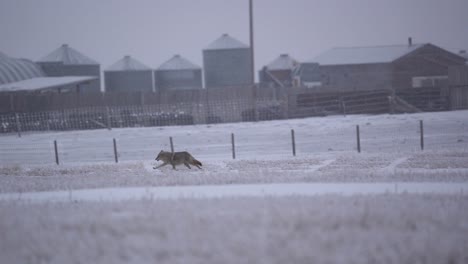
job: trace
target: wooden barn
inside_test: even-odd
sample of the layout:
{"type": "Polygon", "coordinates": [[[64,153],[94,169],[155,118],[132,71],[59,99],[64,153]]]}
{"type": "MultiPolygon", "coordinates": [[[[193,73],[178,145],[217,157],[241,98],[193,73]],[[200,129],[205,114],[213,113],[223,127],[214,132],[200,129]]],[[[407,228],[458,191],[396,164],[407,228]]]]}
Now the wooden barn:
{"type": "Polygon", "coordinates": [[[326,90],[349,91],[362,91],[386,89],[403,89],[423,87],[439,87],[448,85],[448,69],[451,67],[465,65],[466,59],[458,54],[448,51],[430,43],[424,44],[413,44],[410,37],[406,45],[334,48],[325,52],[313,59],[313,61],[319,64],[322,88],[326,90]]]}

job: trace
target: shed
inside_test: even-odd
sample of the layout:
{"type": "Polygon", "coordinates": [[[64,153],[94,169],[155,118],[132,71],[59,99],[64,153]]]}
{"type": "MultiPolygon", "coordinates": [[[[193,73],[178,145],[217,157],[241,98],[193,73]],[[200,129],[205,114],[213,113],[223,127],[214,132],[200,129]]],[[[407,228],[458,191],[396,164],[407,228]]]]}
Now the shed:
{"type": "Polygon", "coordinates": [[[202,78],[201,67],[193,63],[181,56],[177,54],[157,68],[154,73],[155,77],[156,90],[160,91],[173,90],[202,89],[202,78]]]}
{"type": "Polygon", "coordinates": [[[153,80],[152,69],[134,58],[128,55],[124,56],[124,57],[113,64],[104,71],[104,75],[105,89],[106,92],[123,91],[153,91],[153,80]]]}
{"type": "Polygon", "coordinates": [[[287,54],[282,54],[271,62],[262,68],[259,72],[259,78],[261,86],[266,87],[291,87],[293,80],[293,74],[296,69],[299,65],[298,61],[291,57],[287,54]]]}
{"type": "Polygon", "coordinates": [[[252,74],[251,55],[249,46],[226,34],[224,34],[206,47],[203,51],[203,59],[204,71],[205,87],[209,89],[213,88],[231,86],[244,86],[252,83],[252,74]]]}

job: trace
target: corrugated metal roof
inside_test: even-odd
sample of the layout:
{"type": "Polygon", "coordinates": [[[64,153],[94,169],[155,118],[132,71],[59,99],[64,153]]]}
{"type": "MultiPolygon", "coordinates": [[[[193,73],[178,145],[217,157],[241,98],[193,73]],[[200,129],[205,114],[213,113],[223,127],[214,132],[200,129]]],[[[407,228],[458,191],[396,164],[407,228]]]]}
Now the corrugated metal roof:
{"type": "Polygon", "coordinates": [[[179,55],[174,55],[173,57],[161,65],[157,70],[188,70],[201,69],[201,67],[191,62],[184,58],[179,55]]]}
{"type": "Polygon", "coordinates": [[[37,77],[43,76],[45,75],[40,67],[40,66],[29,60],[21,59],[11,58],[4,54],[0,55],[0,84],[10,83],[32,78],[37,77]]]}
{"type": "Polygon", "coordinates": [[[298,62],[287,54],[281,54],[278,58],[271,62],[266,66],[268,70],[291,70],[297,67],[298,63],[298,62]]]}
{"type": "Polygon", "coordinates": [[[70,47],[66,44],[63,45],[48,55],[37,61],[40,62],[62,62],[66,65],[99,65],[98,62],[84,55],[80,52],[70,47]]]}
{"type": "Polygon", "coordinates": [[[23,91],[30,91],[54,88],[82,83],[98,79],[98,77],[94,76],[64,76],[62,77],[38,77],[11,83],[4,84],[0,85],[0,92],[23,91]]]}
{"type": "Polygon", "coordinates": [[[390,63],[424,46],[426,44],[415,44],[411,45],[378,46],[372,47],[346,47],[334,48],[327,51],[314,58],[311,62],[316,62],[322,65],[337,65],[360,64],[383,63],[390,63]]]}
{"type": "Polygon", "coordinates": [[[213,50],[232,49],[244,48],[248,48],[250,47],[236,39],[235,39],[227,34],[223,34],[222,36],[217,39],[205,48],[205,50],[213,50]]]}
{"type": "Polygon", "coordinates": [[[127,55],[106,69],[105,71],[147,71],[152,69],[144,64],[128,55],[127,55]]]}

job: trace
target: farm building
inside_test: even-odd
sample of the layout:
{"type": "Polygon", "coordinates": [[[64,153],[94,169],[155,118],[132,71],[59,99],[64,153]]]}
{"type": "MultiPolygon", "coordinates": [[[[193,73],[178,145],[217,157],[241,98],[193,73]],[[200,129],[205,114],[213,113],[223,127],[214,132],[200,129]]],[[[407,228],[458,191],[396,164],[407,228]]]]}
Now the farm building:
{"type": "Polygon", "coordinates": [[[79,87],[97,79],[95,76],[48,76],[38,64],[30,60],[13,58],[1,53],[0,54],[0,92],[14,93],[21,92],[41,92],[48,91],[61,92],[69,90],[76,91],[79,87]]]}
{"type": "Polygon", "coordinates": [[[99,63],[65,44],[63,45],[38,61],[36,62],[40,65],[47,76],[93,76],[99,78],[79,87],[81,92],[101,92],[100,83],[100,67],[99,63]]]}
{"type": "Polygon", "coordinates": [[[321,85],[321,81],[320,68],[318,63],[308,62],[304,63],[302,63],[297,67],[293,73],[293,86],[296,87],[304,87],[309,88],[320,87],[321,85]]]}
{"type": "Polygon", "coordinates": [[[287,54],[281,54],[280,56],[271,62],[267,65],[263,67],[261,71],[259,71],[259,79],[261,86],[266,87],[288,87],[292,86],[293,78],[293,74],[296,69],[300,64],[294,59],[287,54]]]}
{"type": "Polygon", "coordinates": [[[233,86],[241,86],[253,83],[252,82],[252,72],[250,48],[245,44],[233,38],[227,34],[223,34],[203,50],[203,60],[204,72],[205,86],[207,89],[220,87],[233,86]]]}
{"type": "Polygon", "coordinates": [[[366,90],[389,89],[404,89],[414,87],[443,86],[447,86],[448,82],[448,68],[453,66],[464,65],[466,59],[455,53],[450,52],[432,44],[413,44],[410,37],[407,45],[382,46],[368,47],[334,48],[325,52],[312,60],[320,65],[321,82],[324,89],[346,91],[366,90]]]}
{"type": "Polygon", "coordinates": [[[194,64],[188,60],[179,55],[174,55],[173,57],[161,65],[154,73],[156,90],[158,91],[177,90],[200,89],[202,88],[202,71],[200,66],[194,64]]]}
{"type": "Polygon", "coordinates": [[[153,91],[153,76],[152,69],[135,59],[128,55],[127,55],[109,67],[104,71],[104,75],[105,89],[106,92],[123,91],[153,91]]]}

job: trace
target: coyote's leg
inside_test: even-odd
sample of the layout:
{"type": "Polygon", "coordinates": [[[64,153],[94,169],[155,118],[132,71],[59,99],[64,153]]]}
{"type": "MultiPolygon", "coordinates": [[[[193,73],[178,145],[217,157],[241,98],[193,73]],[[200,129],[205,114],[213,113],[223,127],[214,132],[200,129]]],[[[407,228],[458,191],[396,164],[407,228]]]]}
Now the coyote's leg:
{"type": "Polygon", "coordinates": [[[190,165],[188,163],[184,163],[184,165],[190,169],[191,169],[190,165]]]}
{"type": "Polygon", "coordinates": [[[196,164],[194,164],[197,168],[202,169],[201,167],[196,164]]]}
{"type": "Polygon", "coordinates": [[[153,169],[157,169],[164,166],[168,164],[169,163],[164,163],[156,167],[153,167],[153,169]]]}
{"type": "Polygon", "coordinates": [[[175,164],[173,163],[171,163],[171,164],[173,168],[173,170],[176,170],[175,164]]]}

